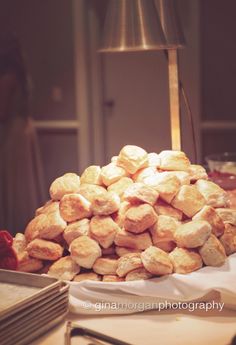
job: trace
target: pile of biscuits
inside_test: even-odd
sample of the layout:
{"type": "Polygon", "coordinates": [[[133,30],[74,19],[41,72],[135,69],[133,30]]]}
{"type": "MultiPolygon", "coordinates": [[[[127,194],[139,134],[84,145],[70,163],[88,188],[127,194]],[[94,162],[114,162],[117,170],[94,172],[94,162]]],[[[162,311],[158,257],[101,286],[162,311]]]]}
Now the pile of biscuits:
{"type": "Polygon", "coordinates": [[[128,145],[123,147],[118,156],[113,157],[108,165],[102,167],[93,165],[88,167],[80,177],[74,173],[68,173],[58,178],[51,184],[50,191],[51,200],[37,210],[35,216],[26,227],[25,234],[18,233],[14,239],[13,245],[18,257],[20,271],[45,273],[58,279],[75,281],[92,280],[107,282],[114,282],[144,279],[175,273],[185,274],[200,269],[203,265],[220,266],[225,262],[227,255],[236,252],[236,210],[228,208],[227,193],[217,185],[210,181],[204,168],[199,165],[192,165],[184,152],[167,150],[159,153],[148,153],[138,146],[128,145]]]}

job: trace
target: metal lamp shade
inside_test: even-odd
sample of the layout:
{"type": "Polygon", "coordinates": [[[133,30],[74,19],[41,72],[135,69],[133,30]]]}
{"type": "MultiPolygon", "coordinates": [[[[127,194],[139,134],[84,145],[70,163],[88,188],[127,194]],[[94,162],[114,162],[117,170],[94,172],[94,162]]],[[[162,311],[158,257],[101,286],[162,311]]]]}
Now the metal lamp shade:
{"type": "Polygon", "coordinates": [[[106,16],[101,47],[98,51],[103,52],[124,52],[131,51],[154,50],[168,49],[168,45],[165,38],[157,12],[153,0],[109,0],[106,16]]]}

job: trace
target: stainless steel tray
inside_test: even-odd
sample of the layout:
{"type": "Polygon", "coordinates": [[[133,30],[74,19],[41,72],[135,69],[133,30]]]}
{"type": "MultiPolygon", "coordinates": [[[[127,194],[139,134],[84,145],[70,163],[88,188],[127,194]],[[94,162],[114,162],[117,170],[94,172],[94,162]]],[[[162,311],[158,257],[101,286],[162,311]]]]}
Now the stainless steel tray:
{"type": "Polygon", "coordinates": [[[0,297],[1,295],[0,304],[0,322],[4,319],[30,305],[37,303],[51,293],[53,294],[57,291],[60,291],[61,285],[62,287],[62,282],[50,277],[27,273],[18,272],[5,270],[0,270],[0,297]]]}
{"type": "Polygon", "coordinates": [[[31,344],[31,343],[34,339],[54,326],[58,323],[64,320],[65,316],[66,316],[68,311],[67,308],[63,307],[55,310],[53,313],[49,314],[45,314],[41,315],[35,320],[30,324],[26,324],[23,328],[22,327],[20,332],[12,332],[10,337],[1,340],[1,345],[20,345],[31,344]]]}
{"type": "Polygon", "coordinates": [[[24,327],[25,322],[26,323],[30,323],[33,319],[38,317],[41,313],[48,312],[54,312],[52,311],[60,306],[67,306],[68,308],[68,297],[66,294],[62,294],[62,295],[55,299],[47,300],[47,302],[42,305],[33,306],[33,308],[25,308],[27,309],[21,311],[12,317],[9,318],[5,321],[1,323],[0,327],[1,337],[6,334],[7,334],[12,331],[10,330],[13,329],[15,333],[16,329],[22,326],[24,327]]]}

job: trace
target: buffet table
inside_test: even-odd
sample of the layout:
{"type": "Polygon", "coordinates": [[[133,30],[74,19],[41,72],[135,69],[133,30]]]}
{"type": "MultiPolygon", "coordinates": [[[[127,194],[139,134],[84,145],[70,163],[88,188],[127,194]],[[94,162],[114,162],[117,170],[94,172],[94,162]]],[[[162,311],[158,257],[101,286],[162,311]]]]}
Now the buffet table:
{"type": "MultiPolygon", "coordinates": [[[[229,345],[236,332],[236,310],[223,309],[221,312],[217,311],[210,311],[206,312],[200,310],[192,312],[184,311],[165,310],[160,312],[156,311],[150,311],[131,315],[103,316],[89,316],[68,314],[67,319],[79,324],[81,326],[95,330],[120,339],[135,345],[154,345],[158,344],[165,345],[181,345],[185,344],[192,345],[206,344],[223,345],[229,345]]],[[[34,345],[50,345],[52,344],[61,345],[65,344],[64,336],[66,327],[66,322],[59,325],[31,344],[34,345]]],[[[72,344],[79,344],[76,338],[72,338],[72,344]]],[[[86,342],[80,342],[80,344],[86,344],[86,342]]]]}

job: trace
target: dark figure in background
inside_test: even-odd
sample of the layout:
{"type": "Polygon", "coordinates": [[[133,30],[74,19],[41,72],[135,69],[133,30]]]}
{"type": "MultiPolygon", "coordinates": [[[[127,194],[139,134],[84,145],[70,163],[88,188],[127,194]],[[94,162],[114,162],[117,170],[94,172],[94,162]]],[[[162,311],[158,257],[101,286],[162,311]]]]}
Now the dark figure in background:
{"type": "Polygon", "coordinates": [[[33,216],[36,208],[45,200],[42,168],[37,140],[32,120],[29,115],[29,82],[20,45],[16,38],[12,35],[9,37],[0,37],[0,229],[5,229],[9,231],[13,234],[17,232],[23,232],[26,225],[33,216]]]}

